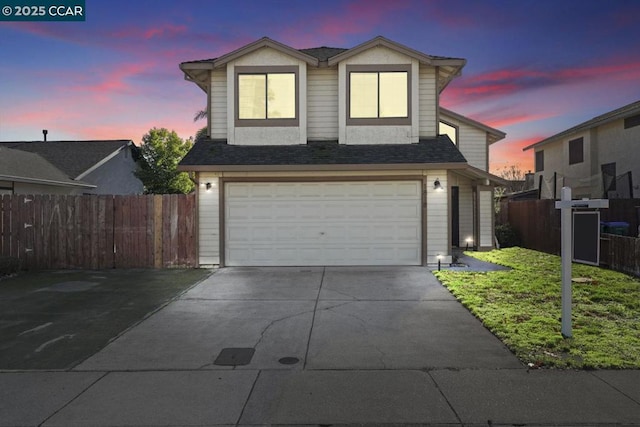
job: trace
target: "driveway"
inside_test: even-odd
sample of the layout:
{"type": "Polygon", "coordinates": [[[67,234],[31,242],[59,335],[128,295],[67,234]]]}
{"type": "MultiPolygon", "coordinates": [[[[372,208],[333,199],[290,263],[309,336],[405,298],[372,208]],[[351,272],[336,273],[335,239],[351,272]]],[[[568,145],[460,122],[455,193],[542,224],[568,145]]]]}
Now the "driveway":
{"type": "Polygon", "coordinates": [[[209,270],[155,270],[138,269],[134,270],[112,270],[90,271],[68,270],[23,273],[15,277],[7,277],[0,279],[0,370],[53,369],[69,369],[103,348],[110,340],[190,287],[196,282],[209,274],[209,270]]]}
{"type": "Polygon", "coordinates": [[[185,293],[177,300],[120,337],[104,349],[77,366],[75,370],[172,370],[217,369],[282,370],[405,369],[520,368],[520,362],[423,267],[350,268],[346,267],[307,268],[228,268],[220,270],[185,293]],[[221,365],[215,362],[223,349],[252,349],[240,351],[238,357],[251,357],[247,364],[221,365]]]}

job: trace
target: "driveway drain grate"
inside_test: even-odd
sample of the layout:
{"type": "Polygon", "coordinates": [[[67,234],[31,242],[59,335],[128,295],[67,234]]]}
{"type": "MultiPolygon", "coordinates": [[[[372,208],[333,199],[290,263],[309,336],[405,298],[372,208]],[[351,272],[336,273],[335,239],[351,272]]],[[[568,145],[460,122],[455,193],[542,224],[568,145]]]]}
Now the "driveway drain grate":
{"type": "Polygon", "coordinates": [[[299,362],[299,359],[295,357],[284,357],[278,360],[279,362],[280,363],[284,365],[291,365],[295,364],[299,362]]]}
{"type": "Polygon", "coordinates": [[[218,356],[214,362],[215,365],[230,366],[247,365],[249,364],[255,352],[255,348],[225,348],[220,352],[218,356]]]}

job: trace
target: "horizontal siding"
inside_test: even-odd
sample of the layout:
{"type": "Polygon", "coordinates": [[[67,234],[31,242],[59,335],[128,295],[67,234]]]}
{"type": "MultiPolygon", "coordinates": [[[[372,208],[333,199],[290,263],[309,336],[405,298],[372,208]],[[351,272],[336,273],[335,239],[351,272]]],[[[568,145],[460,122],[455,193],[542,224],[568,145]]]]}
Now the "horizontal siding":
{"type": "Polygon", "coordinates": [[[480,129],[470,126],[444,114],[441,114],[440,119],[458,128],[458,148],[467,160],[470,165],[483,170],[487,171],[487,159],[488,153],[487,136],[486,132],[480,129]]]}
{"type": "Polygon", "coordinates": [[[436,95],[435,68],[432,67],[420,66],[419,81],[419,134],[421,138],[431,138],[437,136],[436,121],[436,106],[437,102],[436,95]]]}
{"type": "Polygon", "coordinates": [[[212,115],[211,122],[212,126],[211,137],[215,139],[227,139],[227,77],[226,70],[212,72],[211,104],[212,115]]]}
{"type": "Polygon", "coordinates": [[[467,238],[473,238],[473,197],[472,188],[470,183],[464,184],[459,184],[459,237],[461,246],[465,246],[467,238]]]}
{"type": "Polygon", "coordinates": [[[198,188],[199,194],[198,204],[199,240],[199,265],[214,265],[219,264],[220,249],[219,244],[220,239],[219,230],[220,221],[219,214],[219,180],[217,177],[202,173],[199,178],[200,184],[198,188]],[[211,189],[207,190],[206,185],[207,181],[212,184],[211,189]]]}
{"type": "Polygon", "coordinates": [[[493,202],[492,191],[481,191],[478,192],[479,196],[479,218],[480,238],[479,247],[493,247],[493,241],[492,214],[493,202]]]}
{"type": "Polygon", "coordinates": [[[307,136],[309,140],[338,140],[338,74],[337,69],[333,68],[321,69],[312,69],[308,69],[307,80],[307,106],[308,110],[307,121],[307,136]]]}
{"type": "MultiPolygon", "coordinates": [[[[449,256],[449,216],[448,201],[450,196],[448,191],[435,191],[433,184],[437,178],[444,189],[448,189],[447,177],[447,173],[444,169],[439,171],[429,171],[426,181],[427,205],[426,214],[427,218],[427,263],[434,264],[438,261],[437,255],[449,256]]],[[[448,260],[442,259],[443,263],[448,260]]]]}

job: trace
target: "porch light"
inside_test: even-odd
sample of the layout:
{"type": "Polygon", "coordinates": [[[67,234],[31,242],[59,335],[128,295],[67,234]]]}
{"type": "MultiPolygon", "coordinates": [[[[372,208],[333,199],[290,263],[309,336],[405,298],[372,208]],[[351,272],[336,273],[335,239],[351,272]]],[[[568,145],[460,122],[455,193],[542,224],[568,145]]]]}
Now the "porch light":
{"type": "Polygon", "coordinates": [[[207,182],[205,185],[207,191],[209,191],[211,189],[212,185],[212,183],[211,182],[207,182]]]}
{"type": "Polygon", "coordinates": [[[439,178],[436,178],[435,182],[434,180],[434,189],[437,191],[443,191],[443,188],[439,180],[439,178]]]}

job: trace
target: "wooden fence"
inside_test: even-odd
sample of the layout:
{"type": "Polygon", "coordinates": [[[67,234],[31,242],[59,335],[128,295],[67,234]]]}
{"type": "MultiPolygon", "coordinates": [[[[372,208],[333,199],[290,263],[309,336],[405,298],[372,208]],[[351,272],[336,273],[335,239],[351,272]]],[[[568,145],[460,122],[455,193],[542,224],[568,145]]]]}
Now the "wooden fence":
{"type": "Polygon", "coordinates": [[[101,196],[56,196],[52,195],[0,196],[0,256],[18,258],[22,269],[62,269],[147,268],[196,267],[196,220],[195,195],[101,196]]]}
{"type": "MultiPolygon", "coordinates": [[[[555,201],[548,199],[528,200],[505,202],[501,202],[501,211],[497,218],[500,223],[508,222],[518,233],[523,247],[553,254],[560,254],[560,210],[555,208],[555,201]]],[[[640,276],[640,238],[638,238],[638,227],[640,220],[640,199],[610,199],[609,204],[609,209],[600,209],[601,221],[610,222],[627,222],[629,226],[629,236],[606,234],[601,234],[601,264],[614,270],[640,276]]]]}

